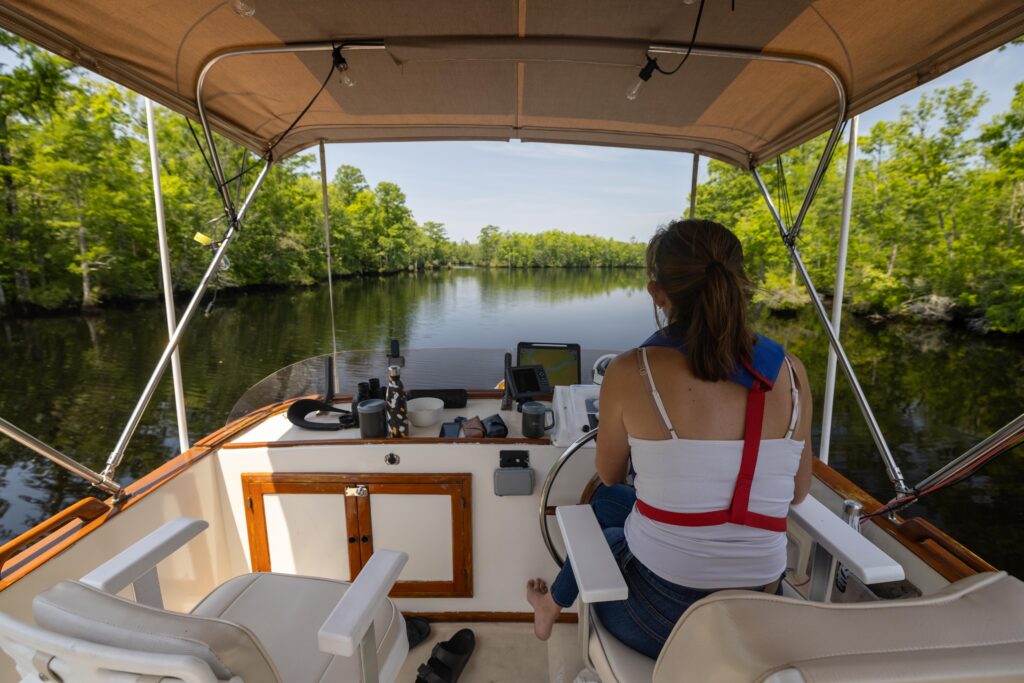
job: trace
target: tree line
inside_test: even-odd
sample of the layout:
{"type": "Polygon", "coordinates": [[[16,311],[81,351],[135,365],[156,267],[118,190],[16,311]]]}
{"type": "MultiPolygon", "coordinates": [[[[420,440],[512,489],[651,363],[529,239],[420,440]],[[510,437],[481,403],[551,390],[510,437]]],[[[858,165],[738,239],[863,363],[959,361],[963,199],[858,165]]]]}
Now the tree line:
{"type": "MultiPolygon", "coordinates": [[[[979,113],[988,96],[969,81],[922,96],[914,106],[905,106],[896,120],[879,122],[858,139],[845,296],[856,311],[873,315],[963,319],[976,329],[1024,333],[1024,82],[1017,84],[1009,110],[978,126],[979,113]]],[[[708,181],[697,190],[697,212],[733,228],[742,239],[749,270],[759,285],[756,297],[774,308],[799,307],[806,299],[758,190],[746,172],[711,161],[708,181]]],[[[840,145],[806,220],[798,245],[817,288],[828,292],[834,280],[847,147],[840,145]]],[[[761,169],[776,204],[795,216],[825,142],[824,136],[785,154],[781,164],[761,169]]]]}
{"type": "MultiPolygon", "coordinates": [[[[978,126],[978,116],[987,96],[969,82],[926,95],[892,121],[880,122],[860,138],[846,292],[855,311],[881,315],[917,314],[968,319],[980,329],[1024,333],[1024,83],[1018,84],[1009,110],[978,126]]],[[[8,34],[0,33],[0,44],[14,59],[0,70],[0,315],[12,310],[92,307],[109,301],[156,296],[159,281],[145,122],[140,97],[109,83],[96,80],[60,58],[8,34]]],[[[495,267],[643,267],[644,244],[562,232],[516,233],[486,225],[474,243],[449,239],[443,223],[416,221],[399,186],[385,181],[371,187],[357,167],[341,166],[328,185],[331,236],[335,275],[384,273],[468,264],[495,267]]],[[[268,176],[230,253],[231,267],[218,275],[215,287],[317,283],[327,277],[320,186],[311,155],[298,155],[277,163],[268,176]]],[[[207,163],[185,118],[157,107],[157,126],[174,287],[184,291],[196,286],[211,254],[191,239],[197,230],[216,238],[224,231],[223,213],[207,163]]],[[[800,306],[805,300],[770,217],[748,173],[714,161],[697,194],[698,214],[724,223],[741,237],[760,300],[777,309],[800,306]]],[[[815,282],[826,290],[833,279],[846,151],[842,144],[806,219],[799,245],[815,282]]],[[[824,136],[783,155],[780,165],[761,168],[783,212],[791,189],[794,214],[824,144],[824,136]]],[[[228,177],[255,165],[252,155],[223,140],[217,141],[228,177]]]]}
{"type": "MultiPolygon", "coordinates": [[[[15,58],[0,68],[0,182],[3,199],[0,224],[0,315],[15,309],[91,308],[107,301],[154,296],[159,291],[158,256],[144,112],[141,98],[115,85],[94,79],[57,57],[9,34],[0,33],[0,46],[15,58]]],[[[517,267],[637,266],[641,262],[642,245],[551,230],[540,234],[508,233],[487,225],[477,243],[453,241],[440,222],[417,223],[399,186],[385,181],[371,187],[357,167],[341,166],[329,183],[328,196],[334,275],[385,273],[466,264],[517,267]]],[[[327,277],[320,182],[311,155],[299,155],[276,163],[258,194],[239,235],[229,251],[230,268],[218,275],[215,287],[316,283],[327,277]]],[[[156,115],[164,199],[174,287],[185,291],[195,286],[211,256],[192,239],[197,230],[215,239],[224,231],[223,211],[211,173],[186,120],[158,106],[156,115]]],[[[256,166],[254,156],[223,140],[217,142],[228,177],[256,166]]],[[[255,169],[240,180],[252,181],[255,169]]],[[[232,188],[243,192],[240,181],[232,188]]]]}

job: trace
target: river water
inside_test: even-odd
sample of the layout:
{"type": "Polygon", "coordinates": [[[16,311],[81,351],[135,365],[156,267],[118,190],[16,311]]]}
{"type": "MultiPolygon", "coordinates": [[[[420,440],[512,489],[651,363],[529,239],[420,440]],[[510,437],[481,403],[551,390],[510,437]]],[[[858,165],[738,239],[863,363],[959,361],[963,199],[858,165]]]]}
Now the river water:
{"type": "MultiPolygon", "coordinates": [[[[459,269],[448,271],[340,281],[333,286],[339,349],[384,349],[392,336],[408,348],[468,347],[512,350],[518,340],[576,342],[589,349],[625,349],[637,345],[654,327],[653,312],[640,270],[526,271],[459,269]]],[[[976,336],[946,327],[908,324],[875,326],[850,316],[843,322],[843,340],[889,444],[908,481],[913,483],[1024,411],[1024,340],[976,336]]],[[[162,307],[154,301],[130,310],[107,310],[94,315],[0,320],[0,416],[100,471],[166,341],[162,307]]],[[[233,405],[248,387],[285,365],[331,350],[330,312],[326,287],[219,295],[206,315],[198,315],[184,341],[182,357],[190,436],[193,441],[222,426],[233,405]]],[[[967,482],[935,494],[907,512],[924,516],[992,563],[1024,577],[1024,448],[998,458],[967,482]]],[[[0,436],[0,542],[5,541],[91,491],[70,474],[0,436]]],[[[838,382],[831,452],[832,465],[875,496],[887,500],[893,491],[849,390],[842,379],[838,382]]],[[[119,474],[125,484],[177,453],[174,405],[169,378],[163,382],[136,435],[119,474]]],[[[757,329],[784,344],[804,361],[814,385],[817,445],[827,351],[826,342],[809,308],[795,317],[777,318],[755,310],[757,329]]]]}

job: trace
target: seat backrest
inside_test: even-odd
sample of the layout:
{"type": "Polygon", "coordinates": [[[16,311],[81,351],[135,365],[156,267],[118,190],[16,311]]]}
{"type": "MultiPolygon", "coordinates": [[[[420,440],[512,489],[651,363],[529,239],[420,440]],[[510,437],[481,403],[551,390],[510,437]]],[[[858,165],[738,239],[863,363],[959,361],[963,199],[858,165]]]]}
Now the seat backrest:
{"type": "Polygon", "coordinates": [[[721,591],[694,604],[681,618],[670,635],[655,666],[653,683],[674,683],[681,680],[758,681],[771,673],[789,668],[798,670],[806,680],[880,681],[926,680],[931,683],[977,681],[1020,681],[1024,673],[1024,583],[1004,572],[979,574],[957,582],[932,595],[914,599],[845,604],[818,603],[748,591],[721,591]]]}
{"type": "Polygon", "coordinates": [[[226,680],[238,675],[246,683],[281,683],[279,676],[264,649],[252,632],[240,625],[223,620],[176,613],[143,605],[99,590],[77,581],[65,580],[33,599],[33,616],[40,627],[65,636],[125,650],[193,657],[205,662],[219,679],[226,680]]]}

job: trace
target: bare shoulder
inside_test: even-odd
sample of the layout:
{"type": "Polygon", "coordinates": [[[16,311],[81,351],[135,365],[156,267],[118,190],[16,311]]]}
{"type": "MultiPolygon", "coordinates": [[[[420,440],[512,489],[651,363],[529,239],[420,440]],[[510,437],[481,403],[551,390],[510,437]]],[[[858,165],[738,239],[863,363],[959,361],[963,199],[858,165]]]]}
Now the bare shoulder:
{"type": "Polygon", "coordinates": [[[609,364],[605,376],[605,382],[610,378],[622,380],[626,377],[636,374],[636,363],[637,349],[631,349],[617,355],[609,364]]]}
{"type": "Polygon", "coordinates": [[[631,392],[636,379],[638,377],[636,361],[637,349],[631,349],[616,356],[609,364],[606,370],[601,390],[602,403],[607,400],[614,402],[623,400],[623,394],[631,392]]]}

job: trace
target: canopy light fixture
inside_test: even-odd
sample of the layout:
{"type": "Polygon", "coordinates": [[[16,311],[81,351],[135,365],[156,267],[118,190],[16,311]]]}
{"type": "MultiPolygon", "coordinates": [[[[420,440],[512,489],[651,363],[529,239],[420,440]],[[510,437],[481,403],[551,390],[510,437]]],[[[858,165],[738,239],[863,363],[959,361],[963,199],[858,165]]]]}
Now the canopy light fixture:
{"type": "Polygon", "coordinates": [[[627,90],[626,98],[631,101],[636,100],[643,84],[651,78],[657,66],[657,61],[648,55],[646,58],[646,63],[639,73],[637,81],[627,90]]]}
{"type": "MultiPolygon", "coordinates": [[[[655,71],[665,75],[671,75],[677,72],[685,64],[691,53],[695,44],[706,0],[701,0],[695,21],[694,28],[687,50],[680,63],[673,69],[666,71],[659,66],[656,58],[652,58],[649,53],[645,55],[646,62],[638,74],[638,79],[627,91],[626,96],[627,100],[632,101],[636,100],[644,83],[649,81],[655,71]]],[[[693,4],[694,0],[683,1],[688,5],[693,4]]]]}
{"type": "Polygon", "coordinates": [[[255,13],[256,9],[255,4],[255,0],[230,0],[230,5],[233,11],[238,15],[244,17],[252,17],[255,13]]]}
{"type": "Polygon", "coordinates": [[[340,74],[339,79],[340,83],[347,87],[354,87],[356,83],[349,73],[350,67],[342,52],[342,46],[333,47],[332,54],[334,69],[340,74]]]}

